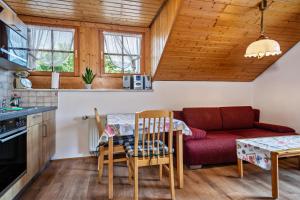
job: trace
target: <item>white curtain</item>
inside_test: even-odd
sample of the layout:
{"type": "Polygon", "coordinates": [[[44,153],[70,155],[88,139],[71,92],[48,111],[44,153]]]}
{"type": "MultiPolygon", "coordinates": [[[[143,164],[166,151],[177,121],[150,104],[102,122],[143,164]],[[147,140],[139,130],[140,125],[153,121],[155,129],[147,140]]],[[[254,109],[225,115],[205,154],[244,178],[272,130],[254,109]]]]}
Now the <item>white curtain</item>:
{"type": "Polygon", "coordinates": [[[55,70],[56,67],[62,65],[66,60],[74,49],[74,31],[71,29],[56,28],[40,26],[29,26],[28,36],[29,46],[29,64],[30,68],[35,69],[42,66],[47,67],[48,65],[49,69],[45,71],[55,70]]]}
{"type": "Polygon", "coordinates": [[[29,57],[28,56],[29,63],[29,67],[34,70],[37,66],[37,62],[40,61],[44,63],[49,66],[53,65],[52,64],[52,58],[48,56],[48,59],[44,52],[37,50],[46,50],[46,49],[50,50],[51,48],[51,32],[50,28],[44,27],[33,26],[29,26],[28,37],[29,57]]]}
{"type": "Polygon", "coordinates": [[[131,34],[104,32],[104,52],[106,56],[111,62],[115,67],[117,72],[118,71],[128,73],[136,73],[140,71],[140,65],[141,43],[141,39],[142,39],[141,35],[133,34],[131,34]]]}

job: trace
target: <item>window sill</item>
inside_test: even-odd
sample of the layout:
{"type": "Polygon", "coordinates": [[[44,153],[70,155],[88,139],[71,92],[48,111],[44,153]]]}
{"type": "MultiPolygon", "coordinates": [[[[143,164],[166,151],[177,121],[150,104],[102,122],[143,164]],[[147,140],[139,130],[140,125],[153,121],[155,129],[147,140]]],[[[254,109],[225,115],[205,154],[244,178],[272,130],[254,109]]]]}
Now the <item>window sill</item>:
{"type": "Polygon", "coordinates": [[[122,89],[121,89],[14,89],[13,91],[17,92],[20,91],[25,91],[42,92],[52,92],[50,91],[57,92],[153,92],[153,89],[141,90],[122,89]]]}

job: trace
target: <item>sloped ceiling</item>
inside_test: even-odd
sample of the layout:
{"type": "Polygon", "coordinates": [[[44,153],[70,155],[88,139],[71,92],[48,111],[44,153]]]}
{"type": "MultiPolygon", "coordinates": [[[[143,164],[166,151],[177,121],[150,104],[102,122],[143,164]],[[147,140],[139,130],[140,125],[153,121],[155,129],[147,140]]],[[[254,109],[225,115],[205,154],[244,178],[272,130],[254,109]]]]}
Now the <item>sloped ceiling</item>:
{"type": "MultiPolygon", "coordinates": [[[[258,38],[260,28],[260,13],[258,9],[258,4],[261,0],[183,0],[176,19],[154,76],[154,80],[185,80],[208,81],[252,81],[268,68],[273,63],[280,58],[279,56],[271,57],[267,57],[259,60],[255,58],[244,58],[244,54],[247,46],[258,38]]],[[[297,43],[300,39],[300,0],[268,0],[269,7],[265,14],[265,25],[266,35],[280,43],[283,53],[287,51],[297,43]]]]}
{"type": "Polygon", "coordinates": [[[153,19],[163,4],[165,0],[91,0],[5,0],[6,3],[18,14],[51,18],[92,22],[107,23],[120,25],[124,25],[145,27],[149,27],[153,19]]]}

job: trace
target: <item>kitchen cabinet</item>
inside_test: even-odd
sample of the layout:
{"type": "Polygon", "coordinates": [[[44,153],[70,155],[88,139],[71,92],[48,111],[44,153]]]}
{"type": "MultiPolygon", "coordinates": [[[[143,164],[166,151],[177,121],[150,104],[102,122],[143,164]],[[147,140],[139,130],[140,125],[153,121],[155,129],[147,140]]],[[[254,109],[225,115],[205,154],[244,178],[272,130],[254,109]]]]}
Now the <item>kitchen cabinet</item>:
{"type": "Polygon", "coordinates": [[[27,137],[27,178],[30,180],[32,178],[40,171],[41,165],[40,153],[42,148],[42,138],[41,134],[42,130],[42,125],[43,124],[39,123],[28,128],[27,137]]]}
{"type": "Polygon", "coordinates": [[[28,163],[27,166],[28,178],[30,179],[36,175],[39,171],[45,168],[47,164],[51,159],[55,152],[55,111],[48,111],[50,112],[39,113],[41,114],[32,115],[28,116],[27,121],[28,126],[27,141],[28,146],[27,147],[27,159],[28,163]]]}
{"type": "Polygon", "coordinates": [[[55,122],[55,111],[47,111],[49,112],[39,113],[27,116],[27,167],[26,174],[19,179],[10,189],[6,191],[4,195],[0,197],[0,200],[9,200],[14,199],[17,194],[37,175],[45,168],[51,159],[55,152],[55,129],[56,131],[55,122]]]}
{"type": "Polygon", "coordinates": [[[0,20],[2,21],[13,29],[24,37],[27,38],[27,26],[20,20],[15,12],[1,0],[0,1],[0,7],[4,8],[3,9],[0,13],[0,20]]]}
{"type": "Polygon", "coordinates": [[[50,161],[55,152],[55,112],[53,111],[49,111],[51,112],[47,112],[43,113],[43,122],[42,141],[42,150],[41,161],[41,165],[44,166],[50,161]]]}
{"type": "Polygon", "coordinates": [[[27,171],[26,175],[29,182],[40,170],[41,166],[40,156],[42,148],[42,113],[38,113],[40,114],[29,115],[27,118],[27,171]]]}

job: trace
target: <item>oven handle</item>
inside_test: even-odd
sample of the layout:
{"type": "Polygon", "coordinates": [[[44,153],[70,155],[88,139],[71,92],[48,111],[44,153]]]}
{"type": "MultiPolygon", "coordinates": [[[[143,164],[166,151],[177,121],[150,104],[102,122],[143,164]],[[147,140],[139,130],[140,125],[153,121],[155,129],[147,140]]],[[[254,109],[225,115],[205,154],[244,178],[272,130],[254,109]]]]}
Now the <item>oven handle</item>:
{"type": "Polygon", "coordinates": [[[10,131],[4,134],[2,134],[2,137],[1,135],[0,139],[2,139],[6,137],[14,134],[21,131],[26,130],[26,127],[20,127],[22,128],[18,128],[10,131]]]}
{"type": "Polygon", "coordinates": [[[3,139],[0,139],[0,142],[4,143],[19,136],[27,133],[27,130],[25,130],[23,131],[18,133],[10,136],[3,139]]]}

